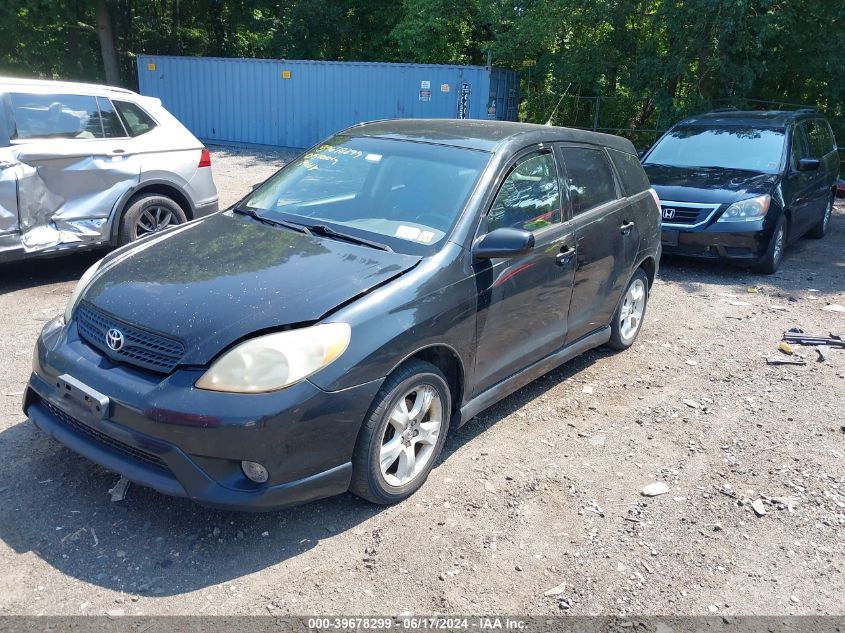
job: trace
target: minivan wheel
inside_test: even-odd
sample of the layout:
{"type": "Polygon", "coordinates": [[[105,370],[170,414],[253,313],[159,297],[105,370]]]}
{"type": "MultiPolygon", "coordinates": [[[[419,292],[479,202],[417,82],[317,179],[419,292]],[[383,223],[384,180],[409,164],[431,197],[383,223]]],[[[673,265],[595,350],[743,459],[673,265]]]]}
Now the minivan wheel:
{"type": "Polygon", "coordinates": [[[377,504],[392,504],[408,498],[423,484],[439,456],[448,431],[451,408],[451,396],[447,382],[442,372],[435,366],[421,360],[412,360],[391,374],[382,386],[361,429],[353,454],[352,464],[353,470],[350,491],[363,498],[377,504]]]}
{"type": "Polygon", "coordinates": [[[119,244],[122,245],[159,232],[170,227],[187,222],[185,213],[178,203],[168,197],[158,194],[143,194],[132,200],[129,205],[121,220],[118,238],[119,244]]]}
{"type": "Polygon", "coordinates": [[[767,274],[771,274],[777,271],[782,260],[787,240],[787,226],[785,217],[781,216],[773,233],[765,255],[761,262],[755,266],[755,270],[767,274]]]}
{"type": "Polygon", "coordinates": [[[611,337],[607,345],[614,349],[621,350],[626,349],[632,345],[638,334],[645,316],[649,291],[648,278],[644,270],[640,268],[633,275],[621,299],[613,318],[611,325],[611,337]]]}
{"type": "Polygon", "coordinates": [[[818,224],[816,224],[807,234],[810,238],[820,239],[824,237],[828,232],[834,204],[834,200],[835,194],[832,194],[827,204],[823,217],[818,224]]]}

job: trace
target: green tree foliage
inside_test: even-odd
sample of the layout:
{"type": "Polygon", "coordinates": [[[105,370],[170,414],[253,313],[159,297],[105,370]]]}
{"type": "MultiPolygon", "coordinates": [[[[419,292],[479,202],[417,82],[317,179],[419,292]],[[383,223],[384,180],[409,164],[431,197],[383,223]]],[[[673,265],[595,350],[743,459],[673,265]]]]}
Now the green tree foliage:
{"type": "Polygon", "coordinates": [[[845,144],[845,29],[845,3],[822,0],[195,0],[4,0],[0,5],[0,73],[96,81],[104,80],[103,53],[98,35],[97,4],[105,2],[110,14],[123,85],[134,86],[136,53],[308,59],[484,64],[489,50],[497,66],[516,69],[521,75],[521,118],[545,122],[559,102],[556,123],[619,130],[664,128],[682,116],[720,104],[745,105],[747,99],[820,106],[835,122],[841,143],[845,144]]]}

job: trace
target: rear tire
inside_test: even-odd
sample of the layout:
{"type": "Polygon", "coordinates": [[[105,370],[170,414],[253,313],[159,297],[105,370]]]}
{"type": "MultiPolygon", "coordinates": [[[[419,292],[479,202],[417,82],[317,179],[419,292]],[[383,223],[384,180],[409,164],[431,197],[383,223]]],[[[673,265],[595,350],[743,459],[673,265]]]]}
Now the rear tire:
{"type": "Polygon", "coordinates": [[[142,194],[131,200],[121,219],[118,236],[118,245],[123,245],[154,234],[172,226],[185,223],[187,219],[185,212],[174,200],[166,196],[158,194],[142,194]]]}
{"type": "Polygon", "coordinates": [[[772,274],[777,271],[782,260],[787,241],[787,225],[785,216],[781,216],[771,237],[765,256],[755,267],[756,271],[766,274],[772,274]]]}
{"type": "Polygon", "coordinates": [[[821,239],[828,233],[835,199],[835,193],[830,195],[830,197],[823,217],[818,224],[808,231],[807,236],[816,239],[821,239]]]}
{"type": "Polygon", "coordinates": [[[611,323],[611,337],[607,344],[611,348],[617,350],[624,350],[630,347],[637,338],[645,316],[649,294],[649,284],[648,277],[643,269],[639,268],[632,277],[620,301],[611,323]]]}
{"type": "Polygon", "coordinates": [[[440,454],[448,432],[451,410],[451,396],[447,381],[439,369],[429,363],[414,359],[403,365],[387,378],[381,388],[359,433],[352,459],[353,472],[350,487],[350,492],[371,502],[384,505],[396,503],[405,499],[422,486],[440,454]]]}

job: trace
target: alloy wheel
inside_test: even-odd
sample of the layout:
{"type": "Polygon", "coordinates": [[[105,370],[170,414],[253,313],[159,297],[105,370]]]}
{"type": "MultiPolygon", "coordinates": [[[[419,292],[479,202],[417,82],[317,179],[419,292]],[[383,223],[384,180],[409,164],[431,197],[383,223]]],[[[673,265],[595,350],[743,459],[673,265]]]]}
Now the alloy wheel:
{"type": "Polygon", "coordinates": [[[773,248],[773,252],[772,259],[775,263],[779,262],[782,256],[783,252],[785,237],[785,231],[782,225],[775,236],[775,242],[773,248]]]}
{"type": "Polygon", "coordinates": [[[140,238],[158,232],[178,223],[174,216],[173,212],[162,206],[152,206],[143,211],[136,224],[136,238],[140,238]]]}
{"type": "Polygon", "coordinates": [[[833,203],[833,199],[832,197],[827,206],[822,222],[822,234],[826,233],[832,215],[833,203]]]}
{"type": "Polygon", "coordinates": [[[624,297],[620,313],[620,332],[623,339],[628,341],[635,337],[641,325],[642,320],[645,308],[646,294],[646,290],[644,282],[640,279],[635,279],[628,289],[624,297]]]}
{"type": "Polygon", "coordinates": [[[443,405],[436,389],[428,385],[418,385],[409,391],[399,399],[389,416],[382,439],[379,456],[380,472],[385,482],[392,487],[401,487],[411,482],[425,470],[434,453],[443,424],[443,405]]]}

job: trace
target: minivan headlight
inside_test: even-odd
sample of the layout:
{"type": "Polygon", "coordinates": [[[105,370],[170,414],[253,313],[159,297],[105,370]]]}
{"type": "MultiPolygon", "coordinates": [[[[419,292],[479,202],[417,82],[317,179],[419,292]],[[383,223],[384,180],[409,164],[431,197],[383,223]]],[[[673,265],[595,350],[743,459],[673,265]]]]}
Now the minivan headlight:
{"type": "Polygon", "coordinates": [[[250,339],[238,345],[217,359],[196,383],[196,387],[207,390],[240,393],[261,393],[279,390],[298,382],[327,366],[343,354],[350,342],[351,328],[347,323],[327,323],[308,327],[269,334],[250,339]]]}
{"type": "Polygon", "coordinates": [[[760,196],[739,201],[732,204],[723,212],[717,222],[731,222],[752,221],[761,219],[768,211],[771,199],[770,195],[766,194],[760,196]]]}
{"type": "Polygon", "coordinates": [[[102,259],[87,269],[79,280],[70,297],[66,305],[64,316],[65,324],[71,320],[73,312],[83,293],[99,269],[102,259]]]}

